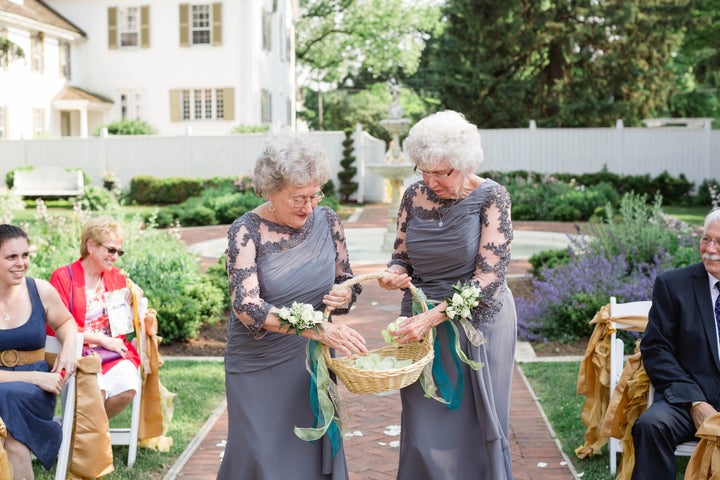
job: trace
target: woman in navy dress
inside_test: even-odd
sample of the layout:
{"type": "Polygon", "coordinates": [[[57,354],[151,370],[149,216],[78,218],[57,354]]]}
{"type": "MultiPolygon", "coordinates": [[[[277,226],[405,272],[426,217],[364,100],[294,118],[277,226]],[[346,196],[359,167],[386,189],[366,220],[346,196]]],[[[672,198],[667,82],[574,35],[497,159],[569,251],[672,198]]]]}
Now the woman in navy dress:
{"type": "Polygon", "coordinates": [[[505,188],[494,181],[475,174],[483,158],[480,136],[476,127],[455,111],[443,111],[424,118],[411,129],[404,144],[404,152],[416,164],[416,173],[422,179],[405,190],[398,214],[398,231],[388,271],[396,275],[380,281],[381,286],[392,289],[405,287],[410,280],[438,305],[429,311],[413,316],[409,291],[403,298],[401,314],[410,317],[395,333],[400,344],[420,340],[431,327],[437,332],[433,373],[442,402],[426,397],[419,381],[401,390],[402,407],[399,479],[418,480],[443,479],[506,480],[513,478],[508,444],[510,393],[516,335],[516,313],[512,294],[506,283],[506,270],[510,260],[512,233],[509,195],[505,188]],[[451,296],[457,282],[468,282],[482,290],[482,303],[465,323],[447,318],[445,298],[451,296]],[[469,360],[483,365],[475,370],[455,352],[455,344],[469,360]]]}
{"type": "Polygon", "coordinates": [[[76,371],[76,325],[54,288],[47,281],[24,277],[29,267],[29,242],[26,232],[13,225],[1,224],[0,229],[0,417],[6,425],[8,434],[3,444],[14,471],[14,479],[34,479],[31,461],[31,452],[47,470],[55,463],[61,440],[61,426],[53,420],[56,396],[61,390],[66,378],[76,371]],[[54,329],[63,346],[52,367],[45,361],[44,352],[47,323],[54,329]]]}

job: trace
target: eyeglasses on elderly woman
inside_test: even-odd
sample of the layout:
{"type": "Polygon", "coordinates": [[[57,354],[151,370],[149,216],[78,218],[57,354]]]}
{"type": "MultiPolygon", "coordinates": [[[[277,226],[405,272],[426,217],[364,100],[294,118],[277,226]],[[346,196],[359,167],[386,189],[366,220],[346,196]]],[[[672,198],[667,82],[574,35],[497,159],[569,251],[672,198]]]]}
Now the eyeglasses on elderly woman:
{"type": "Polygon", "coordinates": [[[424,171],[420,169],[419,170],[416,165],[414,168],[414,173],[418,176],[425,178],[444,179],[448,177],[454,173],[454,169],[450,169],[445,171],[424,171]]]}
{"type": "Polygon", "coordinates": [[[307,196],[301,196],[285,197],[288,201],[288,203],[292,208],[299,209],[304,207],[308,202],[313,207],[317,206],[320,201],[325,198],[325,194],[321,191],[313,195],[307,196]]]}

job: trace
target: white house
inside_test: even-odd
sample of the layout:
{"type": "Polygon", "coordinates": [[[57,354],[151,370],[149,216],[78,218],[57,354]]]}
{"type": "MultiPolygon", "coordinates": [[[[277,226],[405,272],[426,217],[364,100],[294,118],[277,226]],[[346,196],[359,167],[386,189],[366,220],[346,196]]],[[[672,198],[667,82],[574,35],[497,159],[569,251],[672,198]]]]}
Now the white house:
{"type": "Polygon", "coordinates": [[[97,127],[123,118],[145,120],[162,135],[225,135],[238,125],[268,125],[274,130],[295,127],[295,98],[294,21],[299,9],[297,0],[226,0],[191,3],[181,0],[45,0],[0,0],[0,35],[20,46],[25,51],[25,59],[13,59],[0,67],[0,139],[70,136],[87,137],[97,127]]]}

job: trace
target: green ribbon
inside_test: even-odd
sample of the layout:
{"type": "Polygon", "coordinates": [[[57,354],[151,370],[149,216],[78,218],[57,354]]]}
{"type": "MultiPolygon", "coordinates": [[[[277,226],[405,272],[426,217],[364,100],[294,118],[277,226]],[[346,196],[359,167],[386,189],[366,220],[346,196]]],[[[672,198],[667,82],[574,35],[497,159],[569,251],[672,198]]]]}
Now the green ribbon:
{"type": "MultiPolygon", "coordinates": [[[[448,338],[448,344],[458,375],[455,387],[453,387],[441,361],[441,354],[442,348],[437,335],[433,344],[434,356],[433,361],[424,370],[420,378],[420,382],[426,397],[434,399],[447,405],[448,409],[455,409],[459,407],[464,389],[464,377],[460,362],[467,364],[470,368],[477,370],[483,366],[482,362],[469,359],[460,346],[458,329],[453,320],[446,320],[445,325],[448,338]],[[440,389],[440,395],[436,392],[440,389]]],[[[414,300],[413,305],[413,314],[422,313],[422,303],[418,307],[414,300]]],[[[425,300],[426,305],[431,309],[435,306],[425,300]]],[[[467,331],[467,325],[462,325],[467,331]]]]}
{"type": "Polygon", "coordinates": [[[305,441],[314,441],[319,439],[327,433],[331,443],[333,456],[340,450],[342,439],[341,426],[339,420],[335,415],[335,407],[328,393],[328,386],[331,381],[322,351],[322,346],[318,341],[310,340],[307,346],[307,360],[306,367],[310,375],[310,387],[309,400],[315,419],[314,423],[315,427],[294,427],[294,432],[297,437],[305,441]]]}

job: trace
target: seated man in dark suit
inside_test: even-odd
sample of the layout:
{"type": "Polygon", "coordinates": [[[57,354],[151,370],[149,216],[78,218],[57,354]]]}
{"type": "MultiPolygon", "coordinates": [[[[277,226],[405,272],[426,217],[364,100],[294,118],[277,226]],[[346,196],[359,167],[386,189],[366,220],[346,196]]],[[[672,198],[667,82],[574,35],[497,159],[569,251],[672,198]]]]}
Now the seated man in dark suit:
{"type": "Polygon", "coordinates": [[[720,406],[720,366],[718,325],[720,317],[720,209],[716,208],[706,216],[703,235],[700,240],[701,263],[663,273],[655,281],[648,325],[640,346],[644,366],[655,389],[654,403],[638,419],[632,429],[635,452],[635,467],[631,479],[674,480],[676,475],[674,450],[678,444],[695,439],[695,432],[705,418],[717,411],[720,406]]]}

